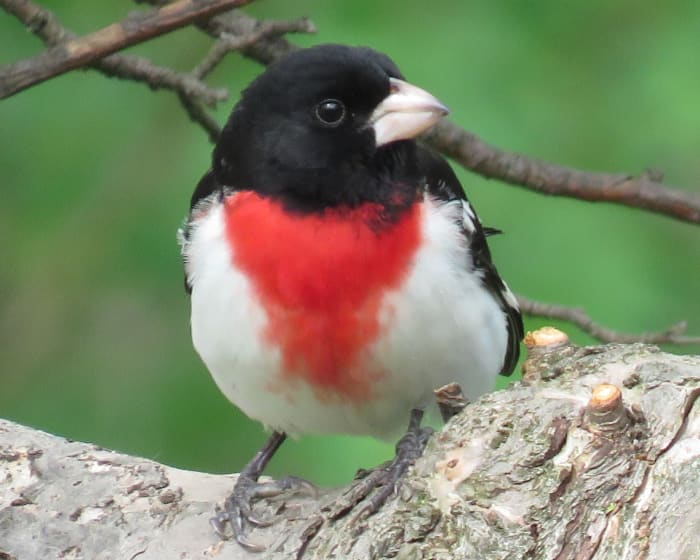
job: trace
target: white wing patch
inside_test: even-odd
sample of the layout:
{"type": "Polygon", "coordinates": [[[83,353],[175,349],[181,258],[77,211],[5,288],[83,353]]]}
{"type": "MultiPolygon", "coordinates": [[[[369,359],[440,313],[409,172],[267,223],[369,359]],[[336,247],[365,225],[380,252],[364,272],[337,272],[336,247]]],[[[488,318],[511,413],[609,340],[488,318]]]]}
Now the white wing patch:
{"type": "Polygon", "coordinates": [[[470,204],[467,200],[463,199],[459,202],[461,202],[462,208],[462,216],[463,226],[466,231],[470,234],[474,233],[476,229],[475,223],[477,220],[476,216],[470,204]]]}
{"type": "Polygon", "coordinates": [[[519,304],[516,297],[510,289],[506,282],[501,277],[501,281],[503,285],[503,289],[501,291],[506,302],[514,309],[519,310],[519,304]]]}

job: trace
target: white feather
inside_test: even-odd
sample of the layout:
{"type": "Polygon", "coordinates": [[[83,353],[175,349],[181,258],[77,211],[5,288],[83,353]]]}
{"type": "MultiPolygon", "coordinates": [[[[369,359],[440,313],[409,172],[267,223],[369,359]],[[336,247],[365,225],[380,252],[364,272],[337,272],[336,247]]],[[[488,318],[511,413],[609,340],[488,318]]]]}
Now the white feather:
{"type": "Polygon", "coordinates": [[[505,317],[494,300],[482,286],[478,277],[470,271],[468,251],[460,225],[462,212],[469,212],[457,201],[442,203],[426,197],[421,216],[422,244],[400,289],[386,294],[380,310],[381,336],[368,351],[372,363],[384,372],[374,393],[377,397],[359,405],[344,399],[318,399],[313,390],[302,382],[286,385],[284,391],[269,389],[280,376],[281,359],[278,350],[261,342],[267,319],[247,279],[233,267],[230,247],[226,240],[222,203],[213,204],[191,224],[188,243],[183,246],[187,274],[192,290],[192,334],[194,345],[222,392],[246,414],[272,428],[290,433],[348,433],[390,437],[405,426],[411,408],[428,405],[434,388],[456,381],[470,399],[490,391],[503,362],[507,341],[505,317]]]}

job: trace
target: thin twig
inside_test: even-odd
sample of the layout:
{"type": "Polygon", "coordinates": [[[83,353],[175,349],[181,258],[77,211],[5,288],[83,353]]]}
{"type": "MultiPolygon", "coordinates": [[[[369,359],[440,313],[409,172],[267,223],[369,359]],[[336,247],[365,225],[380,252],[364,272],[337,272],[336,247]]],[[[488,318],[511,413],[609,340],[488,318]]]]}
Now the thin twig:
{"type": "MultiPolygon", "coordinates": [[[[233,10],[196,23],[197,27],[210,36],[216,39],[226,34],[233,36],[247,36],[253,34],[261,26],[261,21],[245,14],[239,10],[233,10]]],[[[291,43],[281,34],[272,34],[263,37],[251,44],[240,49],[243,55],[261,64],[266,65],[300,48],[291,43]]],[[[139,2],[157,6],[162,4],[168,0],[135,0],[139,2]]]]}
{"type": "Polygon", "coordinates": [[[595,338],[603,342],[632,343],[638,342],[650,344],[660,344],[664,343],[681,345],[700,344],[700,336],[684,336],[687,324],[683,321],[671,326],[662,332],[633,334],[619,332],[605,327],[593,321],[583,309],[541,302],[518,296],[518,301],[523,312],[531,316],[541,317],[566,321],[578,327],[595,338]]]}
{"type": "MultiPolygon", "coordinates": [[[[248,3],[252,0],[179,0],[159,8],[132,15],[118,23],[113,24],[83,37],[72,37],[44,51],[39,55],[0,68],[0,99],[8,97],[31,86],[76,68],[88,65],[115,52],[199,20],[248,3]]],[[[0,5],[12,14],[31,12],[35,6],[27,0],[0,0],[0,5]]]]}
{"type": "Polygon", "coordinates": [[[0,0],[0,6],[6,11],[21,21],[27,28],[31,32],[39,37],[47,44],[52,45],[67,39],[71,39],[75,38],[75,34],[67,31],[60,23],[54,14],[49,10],[33,3],[27,0],[0,0]]]}
{"type": "Polygon", "coordinates": [[[221,61],[225,55],[233,51],[239,51],[268,37],[281,35],[287,33],[316,33],[316,28],[308,18],[304,17],[296,20],[284,21],[262,20],[253,32],[242,35],[223,32],[208,54],[191,73],[201,79],[207,76],[221,61]]]}
{"type": "MultiPolygon", "coordinates": [[[[315,32],[315,25],[304,18],[295,22],[265,22],[249,16],[238,10],[232,10],[196,23],[198,28],[218,41],[221,37],[230,37],[237,42],[236,47],[245,56],[262,64],[266,65],[299,48],[283,38],[282,33],[290,31],[315,32]],[[285,30],[280,26],[299,27],[285,30]],[[244,39],[249,37],[255,37],[254,41],[244,39]]],[[[186,95],[179,94],[180,101],[192,121],[201,126],[212,143],[216,143],[222,130],[217,123],[197,101],[186,95]]],[[[215,46],[209,56],[210,62],[201,63],[193,71],[194,75],[205,74],[212,70],[208,67],[217,64],[219,48],[215,46]]],[[[135,0],[136,2],[157,6],[165,5],[168,0],[135,0]]]]}
{"type": "MultiPolygon", "coordinates": [[[[305,18],[290,22],[260,21],[237,10],[232,10],[207,19],[199,20],[195,25],[204,32],[218,41],[223,37],[230,37],[235,49],[240,51],[243,55],[263,64],[268,64],[298,48],[281,35],[286,32],[316,32],[315,26],[305,18]]],[[[212,143],[216,143],[221,130],[218,124],[197,101],[189,96],[180,94],[179,98],[190,119],[201,126],[212,143]]],[[[220,47],[215,45],[208,56],[210,60],[202,63],[191,73],[196,76],[207,74],[219,61],[220,47]]],[[[159,6],[167,4],[168,0],[134,0],[138,3],[159,6]]]]}
{"type": "Polygon", "coordinates": [[[221,129],[217,121],[198,103],[190,96],[178,92],[178,97],[181,103],[191,120],[202,127],[207,134],[209,140],[213,145],[217,142],[221,132],[221,129]]]}
{"type": "MultiPolygon", "coordinates": [[[[285,21],[258,21],[254,29],[240,34],[231,34],[225,31],[221,32],[221,36],[206,56],[190,73],[197,78],[202,79],[212,71],[223,59],[229,52],[242,50],[270,37],[275,37],[288,32],[316,33],[316,29],[313,23],[306,18],[301,18],[297,20],[285,21]]],[[[220,134],[220,128],[218,124],[201,105],[189,95],[179,93],[179,99],[192,121],[200,125],[206,132],[211,142],[216,143],[220,134]]]]}
{"type": "Polygon", "coordinates": [[[97,62],[94,67],[102,73],[108,76],[117,78],[143,82],[153,89],[169,89],[189,98],[195,98],[209,107],[214,108],[218,102],[225,101],[229,96],[227,88],[211,88],[199,79],[187,73],[178,73],[167,67],[159,66],[154,64],[146,58],[131,55],[113,54],[97,62]]]}

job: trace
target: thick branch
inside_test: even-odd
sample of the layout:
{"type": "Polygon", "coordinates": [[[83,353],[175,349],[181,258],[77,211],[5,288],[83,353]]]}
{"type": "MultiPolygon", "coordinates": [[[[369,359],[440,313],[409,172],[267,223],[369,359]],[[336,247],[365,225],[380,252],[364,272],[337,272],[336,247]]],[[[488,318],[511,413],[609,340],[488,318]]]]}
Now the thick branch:
{"type": "MultiPolygon", "coordinates": [[[[46,50],[37,56],[0,68],[0,99],[8,97],[18,92],[56,76],[82,66],[89,65],[108,55],[196,21],[248,3],[252,0],[178,0],[159,8],[130,16],[123,20],[86,36],[77,38],[71,38],[46,50]]],[[[1,0],[0,5],[24,21],[28,19],[37,19],[35,6],[26,0],[1,0]]],[[[56,25],[55,19],[51,22],[56,25]]]]}
{"type": "MultiPolygon", "coordinates": [[[[207,106],[212,107],[218,102],[228,98],[228,91],[224,88],[212,89],[193,75],[179,73],[167,67],[157,66],[145,58],[122,54],[112,54],[94,63],[92,67],[108,76],[144,82],[152,89],[169,89],[186,96],[198,99],[207,106]]],[[[74,33],[62,26],[56,17],[51,11],[25,0],[19,2],[0,0],[0,4],[8,3],[7,8],[30,30],[48,46],[54,46],[76,37],[74,33]]]]}
{"type": "Polygon", "coordinates": [[[687,325],[685,321],[673,325],[661,332],[634,334],[624,333],[610,329],[592,320],[583,309],[536,301],[518,295],[518,301],[521,308],[527,315],[566,321],[578,327],[595,338],[603,342],[632,343],[661,344],[676,344],[680,345],[695,344],[700,344],[700,337],[684,335],[687,325]]]}
{"type": "Polygon", "coordinates": [[[176,558],[216,558],[220,560],[345,559],[390,558],[447,560],[452,558],[594,560],[639,560],[695,558],[700,543],[700,357],[674,356],[640,344],[578,348],[568,344],[565,337],[538,337],[536,332],[524,367],[525,381],[471,403],[435,435],[395,496],[376,514],[366,520],[330,519],[323,508],[342,495],[342,490],[325,490],[319,499],[299,496],[261,502],[255,506],[255,517],[277,519],[273,526],[253,529],[249,538],[268,547],[264,554],[247,552],[235,542],[221,541],[208,523],[216,503],[221,503],[230,491],[234,477],[184,471],[86,444],[68,441],[0,419],[0,558],[115,558],[149,560],[176,558]]]}

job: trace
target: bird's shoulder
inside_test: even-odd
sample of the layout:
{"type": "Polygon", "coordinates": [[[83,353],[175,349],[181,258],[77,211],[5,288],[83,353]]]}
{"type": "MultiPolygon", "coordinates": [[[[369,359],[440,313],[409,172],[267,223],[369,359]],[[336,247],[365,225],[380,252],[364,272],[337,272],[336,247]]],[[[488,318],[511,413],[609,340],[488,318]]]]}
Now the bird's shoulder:
{"type": "Polygon", "coordinates": [[[457,213],[462,231],[469,249],[470,262],[465,264],[479,277],[483,286],[498,303],[507,320],[508,336],[508,345],[501,374],[508,375],[512,373],[519,357],[519,345],[524,333],[522,318],[516,298],[499,274],[493,262],[487,240],[488,236],[501,233],[498,229],[483,226],[474,209],[467,198],[460,182],[449,164],[443,157],[429,149],[421,146],[416,153],[419,169],[424,177],[426,192],[439,203],[461,206],[461,211],[457,213]]]}
{"type": "Polygon", "coordinates": [[[213,206],[219,201],[223,200],[224,194],[224,187],[218,182],[212,169],[209,169],[202,177],[198,183],[191,197],[189,211],[178,230],[177,231],[177,239],[185,266],[185,277],[184,286],[187,293],[190,294],[192,290],[187,271],[187,263],[189,256],[192,233],[196,223],[202,216],[206,215],[213,206]]]}

